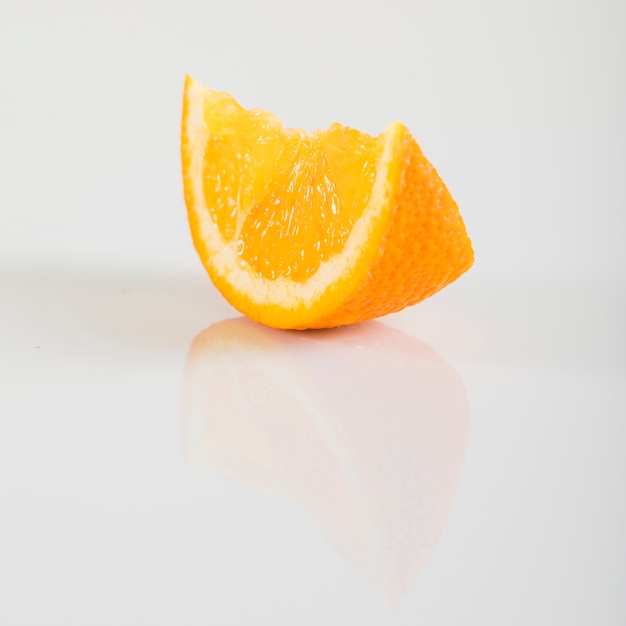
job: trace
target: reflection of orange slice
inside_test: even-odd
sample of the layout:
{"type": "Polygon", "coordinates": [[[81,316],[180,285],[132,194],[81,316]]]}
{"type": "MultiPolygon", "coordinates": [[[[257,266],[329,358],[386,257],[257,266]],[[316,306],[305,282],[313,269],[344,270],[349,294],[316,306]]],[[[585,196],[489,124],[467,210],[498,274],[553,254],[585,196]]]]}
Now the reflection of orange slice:
{"type": "Polygon", "coordinates": [[[456,372],[428,346],[380,323],[371,322],[360,326],[303,335],[272,330],[243,319],[223,321],[202,332],[193,342],[186,366],[183,395],[183,438],[187,462],[248,483],[260,489],[283,492],[303,503],[335,546],[357,564],[366,569],[387,603],[394,604],[404,595],[436,543],[449,512],[463,462],[469,427],[468,408],[462,384],[456,372]]]}
{"type": "Polygon", "coordinates": [[[214,284],[233,306],[253,319],[280,328],[316,328],[343,325],[391,313],[430,296],[463,274],[473,264],[473,251],[457,206],[437,173],[404,125],[395,121],[377,138],[334,123],[328,130],[311,133],[283,127],[279,119],[264,110],[243,108],[229,94],[212,91],[188,77],[185,83],[182,128],[182,163],[186,205],[195,247],[214,284]]]}

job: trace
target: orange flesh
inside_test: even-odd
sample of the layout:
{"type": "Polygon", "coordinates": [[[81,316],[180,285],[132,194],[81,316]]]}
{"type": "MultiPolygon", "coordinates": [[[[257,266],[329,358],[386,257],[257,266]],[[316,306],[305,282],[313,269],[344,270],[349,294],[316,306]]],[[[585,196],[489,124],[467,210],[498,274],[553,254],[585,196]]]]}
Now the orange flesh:
{"type": "Polygon", "coordinates": [[[285,129],[280,120],[267,111],[242,108],[229,94],[216,92],[186,77],[181,142],[184,190],[191,234],[200,259],[218,290],[235,308],[252,319],[277,328],[328,328],[350,324],[399,311],[436,293],[464,273],[473,264],[474,252],[458,208],[435,168],[429,162],[405,125],[394,121],[376,138],[336,124],[311,134],[297,129],[285,129]]]}
{"type": "Polygon", "coordinates": [[[204,108],[204,121],[210,131],[210,138],[205,147],[203,173],[206,205],[227,243],[236,240],[238,259],[261,277],[271,279],[286,277],[295,282],[304,282],[318,270],[321,263],[342,251],[354,224],[368,204],[382,147],[381,140],[337,124],[332,125],[327,131],[317,131],[310,135],[296,129],[284,129],[280,121],[267,113],[255,110],[253,116],[227,94],[220,94],[225,109],[213,106],[204,108]]]}

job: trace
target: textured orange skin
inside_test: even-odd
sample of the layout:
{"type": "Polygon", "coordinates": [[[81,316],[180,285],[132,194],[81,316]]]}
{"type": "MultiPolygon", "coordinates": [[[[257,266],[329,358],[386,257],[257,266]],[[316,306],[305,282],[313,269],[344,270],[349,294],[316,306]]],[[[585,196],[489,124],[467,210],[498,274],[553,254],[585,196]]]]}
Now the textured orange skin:
{"type": "Polygon", "coordinates": [[[472,246],[456,204],[436,171],[426,158],[406,127],[402,126],[394,148],[395,152],[387,177],[387,202],[377,220],[378,224],[361,251],[359,261],[353,269],[328,286],[320,297],[308,305],[292,303],[270,304],[256,301],[233,286],[227,277],[216,271],[211,259],[212,255],[201,235],[190,173],[191,148],[186,126],[189,108],[189,90],[192,80],[187,76],[183,104],[183,124],[181,142],[184,190],[191,233],[196,251],[216,287],[233,307],[254,320],[276,328],[295,329],[328,328],[360,322],[399,311],[432,295],[456,279],[472,266],[474,258],[472,246]]]}
{"type": "Polygon", "coordinates": [[[374,254],[368,274],[336,311],[319,320],[319,327],[343,325],[363,321],[395,312],[425,299],[455,280],[472,266],[474,259],[472,246],[456,204],[436,171],[424,156],[417,143],[405,128],[397,161],[402,164],[400,175],[390,201],[392,208],[387,231],[373,250],[374,254]]]}

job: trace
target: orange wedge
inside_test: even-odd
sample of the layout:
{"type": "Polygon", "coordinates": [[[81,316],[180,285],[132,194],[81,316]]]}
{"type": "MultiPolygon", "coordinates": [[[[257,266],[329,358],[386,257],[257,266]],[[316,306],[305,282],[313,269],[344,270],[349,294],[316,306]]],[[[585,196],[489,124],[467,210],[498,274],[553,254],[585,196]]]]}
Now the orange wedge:
{"type": "Polygon", "coordinates": [[[273,327],[298,329],[331,327],[363,321],[401,310],[432,295],[464,273],[473,264],[473,250],[458,208],[440,177],[403,124],[393,121],[378,138],[335,123],[325,131],[305,132],[299,129],[288,129],[271,113],[258,109],[245,109],[228,94],[212,90],[187,77],[184,90],[181,149],[185,198],[194,245],[214,285],[235,308],[252,319],[273,327]]]}

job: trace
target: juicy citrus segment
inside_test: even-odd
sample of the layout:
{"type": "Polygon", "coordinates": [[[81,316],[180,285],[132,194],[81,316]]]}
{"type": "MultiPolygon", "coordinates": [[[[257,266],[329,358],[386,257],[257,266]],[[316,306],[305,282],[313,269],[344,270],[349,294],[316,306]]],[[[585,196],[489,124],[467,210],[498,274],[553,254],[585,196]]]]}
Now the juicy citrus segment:
{"type": "Polygon", "coordinates": [[[430,295],[461,275],[473,263],[473,252],[457,207],[438,175],[403,125],[395,121],[377,138],[334,123],[329,129],[308,134],[298,129],[286,129],[274,115],[257,109],[245,110],[230,95],[209,90],[188,77],[185,83],[182,137],[182,155],[185,196],[194,244],[213,282],[233,306],[250,317],[271,326],[286,328],[328,327],[356,322],[397,311],[430,295]]]}
{"type": "Polygon", "coordinates": [[[336,154],[327,155],[319,132],[309,138],[292,133],[287,134],[283,152],[277,164],[271,190],[248,210],[237,241],[241,258],[262,276],[271,279],[281,276],[300,282],[305,281],[319,269],[321,263],[342,252],[353,225],[366,205],[375,172],[373,162],[368,172],[366,166],[369,152],[378,149],[376,140],[370,139],[369,151],[358,151],[354,138],[344,137],[342,143],[355,148],[350,152],[353,162],[359,160],[354,170],[361,172],[365,170],[367,186],[359,176],[360,187],[348,177],[332,176],[336,170],[329,162],[338,159],[336,154]]]}
{"type": "Polygon", "coordinates": [[[252,206],[257,199],[265,196],[268,192],[276,161],[281,156],[284,140],[281,122],[271,115],[260,112],[252,114],[244,109],[228,94],[212,92],[211,98],[205,98],[203,110],[204,123],[207,131],[207,139],[204,149],[203,178],[204,182],[203,189],[206,205],[224,238],[229,241],[236,236],[245,215],[244,210],[252,206]]]}
{"type": "Polygon", "coordinates": [[[204,149],[203,190],[207,208],[225,240],[236,243],[238,256],[263,278],[274,279],[282,275],[293,281],[304,281],[317,271],[321,263],[342,251],[353,224],[367,204],[374,179],[379,142],[374,138],[335,124],[327,133],[317,132],[310,136],[298,130],[284,128],[274,117],[259,110],[249,113],[227,95],[206,90],[204,105],[204,120],[209,135],[204,149]]]}

